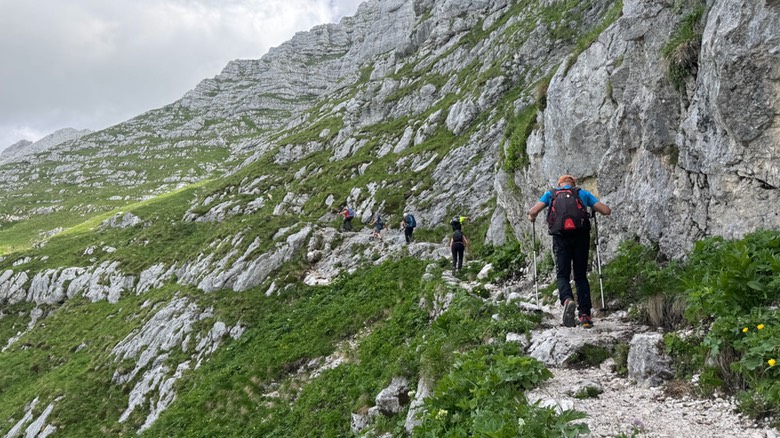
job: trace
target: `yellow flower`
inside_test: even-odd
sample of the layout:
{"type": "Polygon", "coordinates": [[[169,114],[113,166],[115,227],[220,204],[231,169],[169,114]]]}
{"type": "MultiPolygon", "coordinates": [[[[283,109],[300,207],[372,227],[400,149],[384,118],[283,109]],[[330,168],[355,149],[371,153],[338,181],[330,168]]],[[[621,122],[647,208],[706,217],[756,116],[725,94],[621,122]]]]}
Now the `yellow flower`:
{"type": "Polygon", "coordinates": [[[770,359],[767,361],[769,366],[771,367],[775,366],[776,362],[776,360],[774,359],[770,359]]]}
{"type": "Polygon", "coordinates": [[[744,327],[742,330],[743,333],[745,333],[749,331],[748,327],[744,327]]]}
{"type": "Polygon", "coordinates": [[[758,326],[757,324],[757,329],[760,330],[762,330],[764,328],[764,324],[759,324],[758,326]]]}

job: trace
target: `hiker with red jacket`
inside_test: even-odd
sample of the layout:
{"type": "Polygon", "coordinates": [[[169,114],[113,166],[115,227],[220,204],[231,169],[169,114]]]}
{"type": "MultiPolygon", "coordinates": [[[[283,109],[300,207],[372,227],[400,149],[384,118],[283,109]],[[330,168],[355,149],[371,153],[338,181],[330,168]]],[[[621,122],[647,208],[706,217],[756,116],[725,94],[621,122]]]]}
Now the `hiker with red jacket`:
{"type": "Polygon", "coordinates": [[[579,323],[585,328],[592,328],[590,288],[587,276],[587,267],[590,243],[590,216],[587,207],[603,215],[611,215],[611,209],[586,190],[576,187],[576,179],[570,175],[562,175],[558,180],[558,188],[546,192],[528,211],[528,217],[531,222],[535,222],[536,216],[547,207],[547,220],[550,233],[553,237],[553,250],[556,261],[557,286],[560,300],[564,308],[562,320],[565,327],[575,327],[575,306],[579,312],[579,323]],[[575,305],[573,293],[570,283],[573,264],[574,280],[577,291],[577,302],[575,305]]]}
{"type": "Polygon", "coordinates": [[[351,221],[355,215],[354,210],[348,207],[344,207],[341,213],[344,217],[342,227],[343,231],[352,231],[352,226],[351,221]]]}

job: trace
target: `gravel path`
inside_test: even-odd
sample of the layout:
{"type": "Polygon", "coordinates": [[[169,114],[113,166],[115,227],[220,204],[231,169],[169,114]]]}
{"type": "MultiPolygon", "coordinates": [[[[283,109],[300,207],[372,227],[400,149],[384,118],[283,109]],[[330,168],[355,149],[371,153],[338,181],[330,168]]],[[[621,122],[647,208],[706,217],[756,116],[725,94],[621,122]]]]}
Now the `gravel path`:
{"type": "Polygon", "coordinates": [[[619,435],[645,437],[729,437],[752,438],[778,438],[777,431],[759,426],[734,411],[734,404],[724,399],[694,399],[687,397],[678,399],[666,396],[661,388],[650,388],[632,384],[626,379],[618,377],[608,369],[579,369],[551,369],[555,377],[529,395],[533,399],[554,400],[564,409],[575,409],[586,413],[589,417],[585,421],[591,429],[591,437],[614,437],[619,435]],[[601,386],[604,392],[596,398],[578,399],[566,394],[585,381],[591,381],[601,386]]]}
{"type": "MultiPolygon", "coordinates": [[[[672,397],[661,387],[646,387],[614,373],[614,362],[610,359],[597,368],[572,369],[572,368],[548,366],[554,377],[528,395],[532,401],[541,400],[542,404],[585,412],[589,416],[585,420],[591,431],[590,437],[672,437],[676,438],[699,437],[780,438],[777,430],[763,426],[736,412],[734,401],[721,398],[701,399],[690,396],[672,397]],[[578,399],[572,396],[584,386],[598,387],[604,392],[593,398],[578,399]]],[[[629,323],[618,315],[612,315],[596,321],[597,325],[593,330],[560,328],[556,330],[574,330],[575,336],[595,335],[600,336],[629,329],[629,323]]],[[[543,323],[547,327],[561,325],[556,317],[543,323]]]]}

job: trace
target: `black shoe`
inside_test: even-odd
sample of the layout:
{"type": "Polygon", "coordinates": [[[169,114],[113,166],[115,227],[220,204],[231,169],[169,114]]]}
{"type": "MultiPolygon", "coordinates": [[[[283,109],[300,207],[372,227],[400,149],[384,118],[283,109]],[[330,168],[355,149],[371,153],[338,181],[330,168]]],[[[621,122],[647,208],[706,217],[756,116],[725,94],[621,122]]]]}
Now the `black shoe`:
{"type": "Polygon", "coordinates": [[[591,316],[587,314],[581,314],[579,317],[579,324],[584,328],[588,329],[593,327],[593,324],[591,316]]]}
{"type": "Polygon", "coordinates": [[[576,303],[572,299],[568,298],[564,301],[564,306],[562,320],[564,327],[575,327],[575,317],[576,303]]]}

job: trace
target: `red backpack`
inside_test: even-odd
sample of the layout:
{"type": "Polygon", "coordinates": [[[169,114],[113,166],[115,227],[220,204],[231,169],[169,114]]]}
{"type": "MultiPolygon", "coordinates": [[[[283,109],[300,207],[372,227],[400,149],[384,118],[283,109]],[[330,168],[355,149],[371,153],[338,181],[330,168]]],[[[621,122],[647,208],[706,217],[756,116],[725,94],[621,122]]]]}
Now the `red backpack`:
{"type": "Polygon", "coordinates": [[[579,193],[580,188],[563,188],[552,190],[552,200],[547,212],[547,220],[550,234],[558,235],[590,230],[590,214],[580,198],[579,193]]]}

